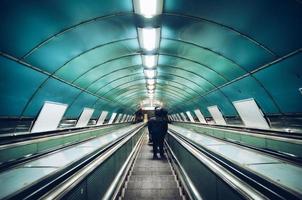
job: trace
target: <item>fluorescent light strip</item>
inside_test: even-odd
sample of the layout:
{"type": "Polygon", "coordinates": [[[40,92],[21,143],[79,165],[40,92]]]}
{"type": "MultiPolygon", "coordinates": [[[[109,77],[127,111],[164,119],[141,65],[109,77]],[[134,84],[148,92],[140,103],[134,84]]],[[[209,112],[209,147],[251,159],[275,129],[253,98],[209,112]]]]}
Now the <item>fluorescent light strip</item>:
{"type": "Polygon", "coordinates": [[[138,28],[138,34],[140,46],[143,49],[147,51],[152,51],[158,48],[159,47],[160,39],[160,28],[138,28]]]}
{"type": "Polygon", "coordinates": [[[158,60],[158,55],[142,55],[142,58],[143,66],[149,69],[156,67],[158,60]]]}
{"type": "Polygon", "coordinates": [[[158,15],[162,13],[163,5],[163,0],[133,0],[134,5],[134,9],[135,13],[136,13],[143,16],[147,18],[151,18],[154,16],[158,15]]]}
{"type": "Polygon", "coordinates": [[[146,77],[147,78],[148,78],[152,79],[156,77],[156,70],[145,69],[144,72],[144,73],[146,77]]]}
{"type": "Polygon", "coordinates": [[[155,89],[155,85],[147,85],[147,89],[150,90],[154,90],[155,89]]]}
{"type": "Polygon", "coordinates": [[[156,80],[154,79],[146,79],[146,83],[149,85],[154,85],[156,82],[156,80]]]}

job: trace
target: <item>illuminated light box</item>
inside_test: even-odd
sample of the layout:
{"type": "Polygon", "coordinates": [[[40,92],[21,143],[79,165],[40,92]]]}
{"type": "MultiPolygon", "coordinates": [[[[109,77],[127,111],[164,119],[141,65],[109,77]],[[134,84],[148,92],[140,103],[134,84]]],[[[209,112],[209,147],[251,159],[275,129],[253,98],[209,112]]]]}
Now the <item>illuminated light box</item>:
{"type": "Polygon", "coordinates": [[[111,117],[108,123],[108,124],[112,124],[114,120],[116,117],[117,113],[112,113],[111,117]]]}
{"type": "Polygon", "coordinates": [[[88,108],[84,108],[83,111],[80,116],[77,122],[76,127],[83,127],[87,126],[88,123],[94,111],[94,109],[88,108]]]}
{"type": "Polygon", "coordinates": [[[122,123],[125,122],[126,116],[128,115],[124,114],[121,121],[122,123]]]}
{"type": "Polygon", "coordinates": [[[56,130],[68,106],[67,104],[64,104],[52,102],[45,102],[33,126],[31,130],[32,133],[38,132],[42,132],[56,130]]]}
{"type": "Polygon", "coordinates": [[[182,111],[180,114],[183,119],[183,121],[187,122],[188,121],[184,113],[182,111]]]}
{"type": "Polygon", "coordinates": [[[138,34],[140,47],[146,51],[153,51],[159,48],[160,40],[160,28],[138,28],[138,34]]]}
{"type": "Polygon", "coordinates": [[[183,121],[183,120],[178,112],[176,115],[179,121],[183,121]]]}
{"type": "Polygon", "coordinates": [[[96,125],[103,125],[106,118],[108,114],[108,112],[106,111],[102,111],[102,112],[98,120],[96,125]]]}
{"type": "Polygon", "coordinates": [[[246,99],[238,101],[234,101],[233,104],[241,118],[246,127],[253,128],[265,129],[269,129],[270,127],[264,116],[263,112],[261,110],[258,106],[254,99],[250,98],[252,99],[246,99]]]}
{"type": "Polygon", "coordinates": [[[208,109],[213,118],[213,119],[217,125],[226,125],[226,122],[222,114],[216,105],[214,106],[208,107],[208,109]]]}
{"type": "Polygon", "coordinates": [[[118,116],[115,122],[113,123],[119,123],[121,120],[123,114],[119,113],[121,114],[118,114],[118,116]]]}
{"type": "Polygon", "coordinates": [[[199,109],[195,109],[197,110],[194,110],[194,112],[196,116],[201,123],[207,123],[203,115],[199,109]]]}
{"type": "Polygon", "coordinates": [[[162,13],[163,5],[163,0],[133,0],[134,8],[134,12],[145,17],[146,18],[151,18],[162,13]]]}
{"type": "Polygon", "coordinates": [[[190,112],[188,111],[186,111],[186,113],[188,117],[191,122],[195,122],[190,112]]]}

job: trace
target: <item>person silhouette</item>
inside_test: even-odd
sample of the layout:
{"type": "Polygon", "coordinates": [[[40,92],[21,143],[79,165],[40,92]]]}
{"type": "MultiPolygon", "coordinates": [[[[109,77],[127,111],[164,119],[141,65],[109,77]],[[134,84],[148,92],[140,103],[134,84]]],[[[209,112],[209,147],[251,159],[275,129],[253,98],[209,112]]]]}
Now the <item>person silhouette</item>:
{"type": "Polygon", "coordinates": [[[155,117],[152,117],[148,122],[148,130],[152,138],[153,146],[153,158],[155,159],[159,158],[157,156],[158,150],[159,148],[159,151],[161,158],[165,158],[163,147],[165,135],[166,135],[168,128],[167,111],[161,108],[157,108],[159,107],[155,108],[155,117]]]}

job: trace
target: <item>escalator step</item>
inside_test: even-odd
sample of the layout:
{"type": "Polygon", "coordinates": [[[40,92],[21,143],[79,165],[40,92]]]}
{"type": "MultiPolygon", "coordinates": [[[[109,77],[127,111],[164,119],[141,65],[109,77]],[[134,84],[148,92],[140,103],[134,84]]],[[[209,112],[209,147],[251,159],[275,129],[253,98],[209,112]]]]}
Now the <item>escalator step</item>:
{"type": "Polygon", "coordinates": [[[129,189],[125,191],[124,199],[128,200],[145,199],[154,199],[159,200],[157,199],[166,200],[180,200],[182,199],[179,193],[179,190],[177,189],[164,189],[160,190],[156,189],[129,189]]]}

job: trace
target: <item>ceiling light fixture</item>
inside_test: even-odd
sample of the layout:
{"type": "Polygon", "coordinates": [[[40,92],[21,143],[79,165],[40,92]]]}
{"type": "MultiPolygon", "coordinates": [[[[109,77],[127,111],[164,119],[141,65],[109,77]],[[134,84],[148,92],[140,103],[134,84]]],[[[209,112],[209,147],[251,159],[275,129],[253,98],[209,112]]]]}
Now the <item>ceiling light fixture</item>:
{"type": "Polygon", "coordinates": [[[146,83],[149,85],[154,85],[156,83],[155,79],[146,79],[146,83]]]}
{"type": "Polygon", "coordinates": [[[158,55],[142,55],[142,58],[143,66],[150,69],[156,67],[158,60],[158,55]]]}
{"type": "Polygon", "coordinates": [[[154,90],[148,90],[149,95],[150,94],[154,94],[154,90]]]}
{"type": "Polygon", "coordinates": [[[146,77],[147,78],[148,78],[152,79],[156,77],[156,70],[145,69],[144,72],[144,73],[146,77]]]}
{"type": "Polygon", "coordinates": [[[155,85],[147,85],[147,89],[150,90],[154,90],[155,89],[155,85]]]}
{"type": "Polygon", "coordinates": [[[134,9],[135,13],[136,13],[145,17],[146,18],[151,18],[156,15],[158,15],[162,13],[163,4],[163,0],[133,0],[134,5],[134,9]]]}
{"type": "Polygon", "coordinates": [[[160,37],[160,28],[138,28],[138,33],[139,41],[141,48],[147,51],[152,51],[158,48],[159,47],[160,37]]]}

